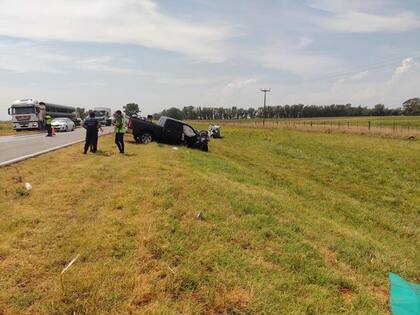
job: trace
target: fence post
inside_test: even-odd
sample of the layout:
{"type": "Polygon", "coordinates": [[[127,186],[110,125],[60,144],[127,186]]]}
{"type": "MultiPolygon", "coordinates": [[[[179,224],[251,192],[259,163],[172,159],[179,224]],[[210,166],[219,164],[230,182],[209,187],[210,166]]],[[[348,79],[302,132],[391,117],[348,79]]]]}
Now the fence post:
{"type": "Polygon", "coordinates": [[[310,122],[311,127],[312,129],[313,124],[312,119],[310,122]]]}
{"type": "Polygon", "coordinates": [[[371,122],[369,119],[368,124],[368,130],[371,130],[371,122]]]}
{"type": "Polygon", "coordinates": [[[350,128],[350,122],[348,120],[347,124],[349,130],[350,128]]]}

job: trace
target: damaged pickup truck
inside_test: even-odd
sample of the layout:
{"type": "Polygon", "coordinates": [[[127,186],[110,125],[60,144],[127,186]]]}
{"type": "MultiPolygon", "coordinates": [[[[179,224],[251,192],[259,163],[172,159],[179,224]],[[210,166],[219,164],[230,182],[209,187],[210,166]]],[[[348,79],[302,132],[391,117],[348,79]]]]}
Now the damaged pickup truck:
{"type": "Polygon", "coordinates": [[[162,116],[156,124],[152,122],[146,121],[139,118],[131,117],[128,124],[128,128],[131,130],[136,142],[146,144],[155,141],[168,144],[177,145],[185,145],[191,148],[199,149],[208,152],[208,143],[209,139],[207,131],[198,131],[184,122],[164,116],[162,116]]]}

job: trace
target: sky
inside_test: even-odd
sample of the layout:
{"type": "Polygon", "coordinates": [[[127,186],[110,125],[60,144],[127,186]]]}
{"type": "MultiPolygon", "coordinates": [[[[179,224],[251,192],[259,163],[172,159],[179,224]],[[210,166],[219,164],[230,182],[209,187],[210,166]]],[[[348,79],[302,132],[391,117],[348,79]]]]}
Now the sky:
{"type": "Polygon", "coordinates": [[[197,106],[261,106],[263,98],[260,88],[271,88],[268,98],[268,105],[303,104],[348,104],[370,106],[381,103],[389,107],[399,107],[407,99],[420,96],[420,0],[230,0],[88,0],[0,0],[0,120],[8,118],[7,109],[14,100],[25,98],[35,98],[46,102],[90,108],[97,106],[109,106],[115,110],[130,102],[138,103],[144,115],[154,113],[168,107],[197,106]]]}

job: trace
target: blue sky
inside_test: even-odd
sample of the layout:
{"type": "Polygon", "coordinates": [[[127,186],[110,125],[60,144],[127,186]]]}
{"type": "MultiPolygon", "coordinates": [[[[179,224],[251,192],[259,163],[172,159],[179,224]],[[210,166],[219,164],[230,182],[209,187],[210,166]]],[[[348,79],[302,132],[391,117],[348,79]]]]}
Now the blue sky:
{"type": "Polygon", "coordinates": [[[420,1],[416,0],[302,0],[230,1],[212,0],[178,1],[162,0],[0,0],[0,119],[7,119],[7,109],[14,100],[31,97],[46,101],[89,108],[96,106],[109,106],[116,110],[129,102],[138,102],[145,114],[159,111],[170,106],[200,105],[205,106],[259,106],[263,100],[259,88],[270,87],[269,104],[276,105],[300,103],[311,104],[349,103],[371,106],[381,102],[391,107],[397,107],[408,98],[420,96],[420,1]]]}

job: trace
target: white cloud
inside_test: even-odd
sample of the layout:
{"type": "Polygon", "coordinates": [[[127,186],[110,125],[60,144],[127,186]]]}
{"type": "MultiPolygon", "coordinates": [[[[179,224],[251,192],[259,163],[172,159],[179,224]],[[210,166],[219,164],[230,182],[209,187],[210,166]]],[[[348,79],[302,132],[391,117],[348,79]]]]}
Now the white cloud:
{"type": "Polygon", "coordinates": [[[341,65],[341,62],[333,57],[316,53],[308,53],[297,51],[283,52],[269,52],[261,56],[261,62],[264,67],[277,70],[287,71],[305,78],[311,77],[332,71],[341,65]]]}
{"type": "Polygon", "coordinates": [[[240,89],[245,87],[250,84],[258,82],[257,81],[257,79],[253,78],[247,78],[249,79],[244,79],[234,80],[230,82],[226,85],[226,88],[231,89],[240,89]]]}
{"type": "Polygon", "coordinates": [[[259,80],[256,78],[238,78],[230,81],[221,87],[222,92],[221,92],[218,100],[219,104],[237,105],[239,101],[244,99],[250,94],[257,94],[259,90],[256,84],[259,80]]]}
{"type": "Polygon", "coordinates": [[[368,12],[372,13],[389,8],[395,9],[394,5],[395,1],[389,0],[354,0],[350,1],[346,0],[312,0],[307,4],[311,7],[320,10],[332,13],[354,11],[368,12]]]}
{"type": "Polygon", "coordinates": [[[308,5],[314,8],[325,12],[324,17],[318,19],[321,26],[326,29],[339,32],[358,33],[400,32],[403,32],[420,28],[420,17],[411,11],[401,10],[399,1],[383,0],[354,0],[350,1],[344,0],[313,0],[308,5]]]}
{"type": "Polygon", "coordinates": [[[370,74],[369,71],[365,70],[367,71],[363,71],[349,77],[338,80],[337,83],[341,83],[350,82],[359,81],[367,78],[369,75],[370,74]]]}
{"type": "Polygon", "coordinates": [[[415,29],[420,28],[420,18],[411,12],[402,12],[391,16],[378,15],[355,11],[350,11],[338,14],[333,17],[324,19],[321,24],[324,28],[340,32],[361,33],[392,32],[403,32],[415,29]]]}
{"type": "Polygon", "coordinates": [[[0,71],[6,71],[18,73],[40,72],[47,73],[64,73],[71,69],[76,69],[84,71],[111,72],[111,73],[131,75],[151,75],[153,74],[143,72],[132,65],[132,60],[125,58],[118,58],[107,56],[91,56],[85,57],[53,52],[46,47],[26,41],[5,41],[0,43],[0,71]]]}
{"type": "Polygon", "coordinates": [[[407,58],[392,72],[388,78],[384,77],[381,81],[378,76],[373,77],[366,71],[360,73],[337,81],[328,86],[324,87],[316,86],[318,87],[310,86],[302,87],[298,90],[291,92],[284,96],[283,101],[285,103],[328,104],[340,104],[351,103],[354,105],[363,105],[372,106],[379,103],[387,104],[388,106],[395,107],[401,106],[402,102],[410,98],[418,96],[418,87],[420,84],[420,70],[420,65],[412,58],[407,58]],[[300,93],[301,90],[307,90],[304,94],[300,93]]]}
{"type": "Polygon", "coordinates": [[[401,75],[413,69],[414,68],[419,66],[419,64],[415,61],[413,57],[409,57],[409,58],[404,59],[401,64],[401,65],[396,68],[394,75],[397,76],[401,75]]]}
{"type": "Polygon", "coordinates": [[[223,41],[232,35],[231,29],[220,25],[202,25],[198,23],[189,23],[162,13],[159,8],[153,0],[69,0],[2,0],[1,4],[0,17],[0,35],[32,39],[89,42],[93,42],[134,44],[180,53],[196,60],[202,60],[216,62],[224,60],[226,48],[223,41]]]}

